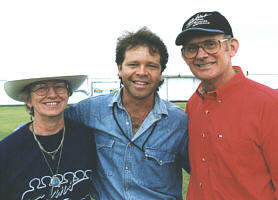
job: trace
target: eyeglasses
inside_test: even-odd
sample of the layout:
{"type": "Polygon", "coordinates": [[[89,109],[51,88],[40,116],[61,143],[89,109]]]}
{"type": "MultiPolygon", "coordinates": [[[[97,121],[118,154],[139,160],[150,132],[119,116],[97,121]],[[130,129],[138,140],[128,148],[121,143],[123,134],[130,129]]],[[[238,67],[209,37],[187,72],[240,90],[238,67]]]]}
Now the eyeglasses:
{"type": "Polygon", "coordinates": [[[53,84],[55,85],[49,86],[48,84],[44,83],[40,83],[35,85],[34,87],[30,90],[39,96],[43,96],[47,95],[47,94],[52,86],[56,94],[66,94],[64,93],[68,92],[68,88],[66,83],[64,82],[59,82],[57,83],[53,84]]]}
{"type": "Polygon", "coordinates": [[[221,47],[221,43],[225,41],[230,40],[226,38],[227,39],[217,40],[210,39],[199,43],[192,43],[187,44],[182,48],[182,52],[185,57],[189,59],[194,58],[197,54],[199,50],[200,46],[206,53],[211,54],[215,54],[219,51],[221,47]]]}

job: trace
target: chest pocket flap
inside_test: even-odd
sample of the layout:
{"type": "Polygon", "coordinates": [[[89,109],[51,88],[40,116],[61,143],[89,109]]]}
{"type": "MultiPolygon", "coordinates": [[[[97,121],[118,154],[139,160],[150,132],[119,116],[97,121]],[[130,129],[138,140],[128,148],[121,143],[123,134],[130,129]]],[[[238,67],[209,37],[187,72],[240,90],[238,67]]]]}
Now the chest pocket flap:
{"type": "Polygon", "coordinates": [[[155,149],[146,148],[145,151],[145,157],[147,158],[151,158],[155,160],[159,165],[162,165],[167,163],[171,163],[175,161],[175,155],[174,153],[170,153],[165,151],[162,151],[155,149]]]}
{"type": "Polygon", "coordinates": [[[97,149],[108,148],[112,148],[114,144],[115,141],[111,138],[107,137],[96,137],[98,136],[95,137],[96,145],[97,149]]]}

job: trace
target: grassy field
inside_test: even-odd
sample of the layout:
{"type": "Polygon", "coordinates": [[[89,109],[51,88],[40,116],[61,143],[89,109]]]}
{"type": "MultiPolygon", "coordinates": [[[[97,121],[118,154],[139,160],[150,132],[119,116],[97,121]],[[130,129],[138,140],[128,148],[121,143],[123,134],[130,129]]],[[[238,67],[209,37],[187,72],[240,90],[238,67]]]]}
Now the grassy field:
{"type": "Polygon", "coordinates": [[[10,133],[17,127],[21,124],[23,124],[29,121],[30,121],[30,119],[29,115],[24,106],[1,106],[0,109],[0,139],[4,138],[6,136],[10,133]]]}
{"type": "MultiPolygon", "coordinates": [[[[24,106],[0,106],[0,140],[2,139],[10,133],[21,124],[23,124],[29,121],[30,121],[30,117],[24,106]]],[[[183,177],[183,192],[184,198],[182,199],[185,199],[185,197],[189,180],[189,176],[184,170],[183,177]]],[[[185,108],[185,104],[183,103],[175,103],[184,109],[185,108]]]]}

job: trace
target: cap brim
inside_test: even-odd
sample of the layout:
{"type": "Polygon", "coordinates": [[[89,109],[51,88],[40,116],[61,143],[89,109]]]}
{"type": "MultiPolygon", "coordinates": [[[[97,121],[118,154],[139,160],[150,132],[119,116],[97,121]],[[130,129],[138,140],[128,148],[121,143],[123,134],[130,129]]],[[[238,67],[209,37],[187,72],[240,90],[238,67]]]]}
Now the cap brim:
{"type": "Polygon", "coordinates": [[[177,37],[175,43],[177,45],[182,45],[186,43],[186,41],[194,36],[194,34],[207,33],[213,33],[217,34],[220,33],[218,34],[225,33],[221,30],[213,29],[194,28],[190,29],[188,29],[181,32],[177,37]]]}
{"type": "Polygon", "coordinates": [[[83,83],[87,77],[86,75],[76,75],[72,76],[62,76],[50,77],[32,78],[28,79],[14,80],[5,82],[4,87],[5,91],[9,97],[17,101],[25,102],[24,101],[24,99],[23,99],[21,94],[24,88],[29,85],[33,83],[41,81],[56,80],[62,80],[67,81],[70,85],[70,86],[73,91],[77,89],[83,83]]]}

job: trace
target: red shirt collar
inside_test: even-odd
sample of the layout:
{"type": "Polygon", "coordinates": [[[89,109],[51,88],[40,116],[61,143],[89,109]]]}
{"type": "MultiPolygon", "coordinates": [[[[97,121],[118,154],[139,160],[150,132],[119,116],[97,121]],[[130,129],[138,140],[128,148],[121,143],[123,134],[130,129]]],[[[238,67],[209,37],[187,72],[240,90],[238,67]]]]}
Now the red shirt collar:
{"type": "Polygon", "coordinates": [[[219,97],[219,95],[224,93],[227,90],[229,90],[229,88],[236,88],[232,86],[234,86],[238,84],[241,80],[245,78],[244,73],[243,75],[242,69],[238,66],[233,66],[233,68],[236,73],[236,75],[228,82],[224,85],[214,91],[213,91],[206,93],[204,89],[203,85],[201,82],[196,91],[196,92],[203,100],[206,96],[210,96],[219,97]]]}

